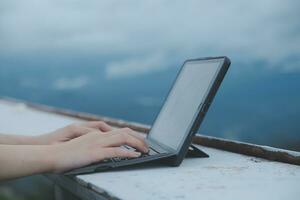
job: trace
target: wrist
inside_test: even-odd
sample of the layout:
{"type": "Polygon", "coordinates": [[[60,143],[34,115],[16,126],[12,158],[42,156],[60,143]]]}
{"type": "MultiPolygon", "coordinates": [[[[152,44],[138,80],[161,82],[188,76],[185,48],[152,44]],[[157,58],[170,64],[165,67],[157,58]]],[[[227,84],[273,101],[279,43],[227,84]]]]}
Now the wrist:
{"type": "Polygon", "coordinates": [[[42,144],[39,139],[39,136],[30,136],[26,138],[25,139],[23,143],[23,144],[27,145],[25,144],[30,145],[42,145],[42,144]]]}
{"type": "Polygon", "coordinates": [[[59,150],[59,145],[45,145],[45,157],[46,159],[44,161],[48,167],[47,171],[51,173],[57,172],[57,168],[60,154],[58,148],[59,150]]]}
{"type": "Polygon", "coordinates": [[[33,170],[34,174],[46,173],[50,173],[54,171],[55,167],[55,154],[56,156],[55,148],[54,148],[50,145],[25,145],[24,148],[26,149],[30,149],[30,151],[26,152],[31,155],[32,157],[33,158],[28,158],[29,162],[30,164],[31,162],[31,167],[33,170]]]}
{"type": "Polygon", "coordinates": [[[32,144],[37,145],[47,145],[46,141],[45,143],[44,135],[38,135],[36,136],[32,136],[31,139],[32,144]]]}
{"type": "Polygon", "coordinates": [[[31,138],[31,140],[32,144],[39,145],[48,145],[50,144],[48,140],[49,140],[47,134],[42,135],[34,136],[31,138]]]}
{"type": "Polygon", "coordinates": [[[22,145],[43,145],[42,141],[41,143],[41,138],[38,136],[13,136],[15,135],[11,136],[11,143],[9,144],[22,145]]]}
{"type": "Polygon", "coordinates": [[[48,160],[50,168],[50,172],[55,173],[60,173],[67,170],[68,168],[68,164],[70,161],[70,157],[66,156],[64,155],[66,155],[68,142],[63,143],[50,145],[45,145],[49,147],[48,150],[48,160]]]}

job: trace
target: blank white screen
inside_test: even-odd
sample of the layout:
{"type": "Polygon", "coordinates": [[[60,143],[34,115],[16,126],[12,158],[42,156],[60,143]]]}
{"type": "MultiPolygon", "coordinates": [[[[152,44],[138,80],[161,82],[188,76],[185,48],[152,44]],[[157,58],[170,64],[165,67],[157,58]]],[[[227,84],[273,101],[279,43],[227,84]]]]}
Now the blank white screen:
{"type": "Polygon", "coordinates": [[[198,114],[198,106],[204,101],[204,97],[216,73],[219,69],[220,64],[220,60],[206,62],[202,61],[194,61],[186,62],[181,71],[174,85],[153,126],[150,133],[149,137],[176,150],[180,147],[182,141],[185,137],[185,134],[187,134],[195,115],[198,114]]]}

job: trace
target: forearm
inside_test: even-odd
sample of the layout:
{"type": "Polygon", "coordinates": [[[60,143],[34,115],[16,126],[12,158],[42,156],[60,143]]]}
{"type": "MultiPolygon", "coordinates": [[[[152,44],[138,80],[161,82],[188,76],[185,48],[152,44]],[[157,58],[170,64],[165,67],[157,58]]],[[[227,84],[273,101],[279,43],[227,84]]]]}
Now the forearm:
{"type": "Polygon", "coordinates": [[[16,135],[0,134],[0,146],[1,144],[16,145],[34,145],[39,144],[39,140],[37,136],[30,136],[16,135]]]}
{"type": "Polygon", "coordinates": [[[41,173],[50,172],[54,170],[54,162],[53,155],[55,155],[54,149],[50,146],[44,145],[0,145],[0,180],[4,180],[27,176],[41,173]]]}

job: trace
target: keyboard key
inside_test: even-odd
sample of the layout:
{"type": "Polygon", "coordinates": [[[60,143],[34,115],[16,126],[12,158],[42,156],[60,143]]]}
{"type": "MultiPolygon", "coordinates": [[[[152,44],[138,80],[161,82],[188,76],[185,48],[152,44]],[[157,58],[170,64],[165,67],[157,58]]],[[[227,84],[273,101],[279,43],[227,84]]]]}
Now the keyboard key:
{"type": "MultiPolygon", "coordinates": [[[[159,153],[150,147],[149,150],[149,152],[145,153],[141,152],[141,156],[139,157],[137,158],[139,158],[155,155],[159,153]]],[[[114,162],[118,162],[126,160],[137,159],[136,157],[130,158],[126,157],[124,158],[117,157],[110,159],[114,161],[114,162]]],[[[137,150],[129,146],[125,145],[123,145],[122,148],[125,148],[129,150],[136,151],[137,151],[137,150]]]]}

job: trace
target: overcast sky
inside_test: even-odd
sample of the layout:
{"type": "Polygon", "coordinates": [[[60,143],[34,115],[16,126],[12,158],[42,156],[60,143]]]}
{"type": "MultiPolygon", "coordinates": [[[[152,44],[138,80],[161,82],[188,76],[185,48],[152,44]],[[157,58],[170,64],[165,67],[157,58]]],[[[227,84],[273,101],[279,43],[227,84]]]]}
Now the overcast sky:
{"type": "Polygon", "coordinates": [[[211,55],[226,55],[233,56],[236,60],[241,62],[262,61],[268,63],[268,67],[283,71],[300,71],[300,16],[299,12],[300,4],[298,0],[263,0],[241,1],[237,0],[227,1],[205,0],[207,1],[191,0],[184,1],[174,0],[165,1],[151,0],[147,1],[133,0],[82,1],[76,0],[0,0],[0,55],[20,54],[27,53],[59,51],[64,52],[83,52],[95,55],[113,57],[122,55],[122,59],[114,60],[106,64],[106,72],[108,77],[118,77],[133,72],[140,74],[155,70],[163,69],[168,66],[172,60],[211,55]],[[294,60],[286,66],[285,62],[290,59],[294,60]]]}

